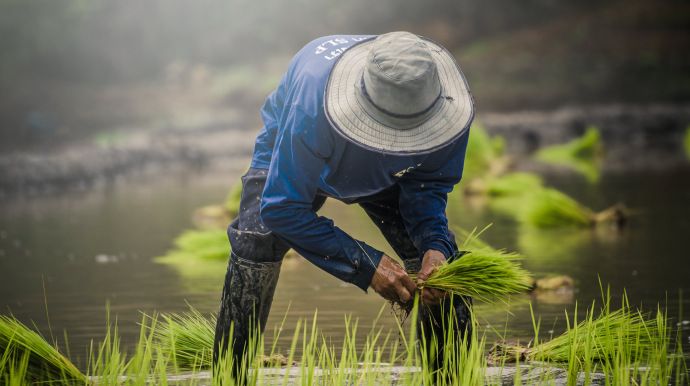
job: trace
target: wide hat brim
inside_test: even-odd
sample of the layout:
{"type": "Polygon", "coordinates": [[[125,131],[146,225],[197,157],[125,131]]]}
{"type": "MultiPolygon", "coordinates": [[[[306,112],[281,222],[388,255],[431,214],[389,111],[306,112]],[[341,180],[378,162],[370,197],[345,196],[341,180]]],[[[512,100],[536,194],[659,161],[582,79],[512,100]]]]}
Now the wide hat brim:
{"type": "Polygon", "coordinates": [[[445,48],[430,39],[419,37],[427,44],[436,65],[442,89],[442,96],[425,121],[413,127],[401,129],[382,123],[383,119],[377,119],[366,111],[356,94],[369,52],[376,38],[364,40],[352,46],[339,57],[330,72],[324,95],[324,105],[329,122],[336,131],[348,140],[358,145],[381,153],[403,155],[428,153],[452,143],[467,132],[474,117],[474,103],[466,80],[454,58],[445,48]]]}

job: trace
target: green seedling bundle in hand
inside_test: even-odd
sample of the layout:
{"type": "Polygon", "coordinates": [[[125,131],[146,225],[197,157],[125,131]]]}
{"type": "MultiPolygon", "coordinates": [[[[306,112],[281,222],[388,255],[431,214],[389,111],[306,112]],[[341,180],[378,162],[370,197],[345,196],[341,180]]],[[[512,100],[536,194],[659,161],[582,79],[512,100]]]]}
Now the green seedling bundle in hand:
{"type": "MultiPolygon", "coordinates": [[[[448,292],[465,297],[473,297],[492,304],[497,301],[507,303],[511,294],[516,294],[524,292],[530,289],[530,274],[520,266],[521,256],[515,253],[508,253],[503,250],[497,250],[492,248],[478,238],[490,225],[476,235],[476,229],[466,236],[466,240],[461,249],[465,251],[458,254],[449,259],[447,263],[441,265],[423,282],[418,284],[418,289],[432,288],[448,292]]],[[[417,274],[413,272],[409,274],[413,280],[417,281],[417,274]]],[[[460,234],[467,234],[465,230],[460,230],[460,234]]]]}
{"type": "MultiPolygon", "coordinates": [[[[432,288],[467,297],[473,297],[488,303],[502,302],[507,304],[511,294],[517,294],[529,290],[529,273],[519,266],[520,256],[514,253],[507,253],[502,250],[493,250],[489,248],[484,248],[459,255],[447,263],[440,266],[423,282],[418,284],[419,289],[432,288]]],[[[413,273],[411,277],[416,281],[417,275],[413,273]]]]}

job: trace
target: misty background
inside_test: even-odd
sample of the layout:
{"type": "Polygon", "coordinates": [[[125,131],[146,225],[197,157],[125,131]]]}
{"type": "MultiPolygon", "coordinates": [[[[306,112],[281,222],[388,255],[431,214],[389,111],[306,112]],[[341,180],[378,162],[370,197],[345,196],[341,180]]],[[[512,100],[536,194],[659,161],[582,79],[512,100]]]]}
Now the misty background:
{"type": "Polygon", "coordinates": [[[633,1],[511,0],[436,0],[430,1],[390,0],[369,1],[187,0],[0,0],[0,151],[6,154],[24,151],[52,152],[68,143],[109,144],[135,131],[210,127],[254,131],[261,127],[259,109],[286,69],[291,57],[304,45],[317,37],[333,34],[378,34],[402,29],[431,38],[445,46],[456,58],[467,78],[476,101],[478,116],[488,111],[547,110],[564,106],[621,103],[678,103],[690,100],[690,2],[678,0],[633,1]]]}

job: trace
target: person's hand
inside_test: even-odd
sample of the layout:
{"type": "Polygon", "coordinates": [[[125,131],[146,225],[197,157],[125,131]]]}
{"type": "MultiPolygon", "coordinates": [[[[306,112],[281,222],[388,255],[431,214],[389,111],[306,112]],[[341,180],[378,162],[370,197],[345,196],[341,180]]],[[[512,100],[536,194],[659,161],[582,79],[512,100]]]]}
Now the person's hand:
{"type": "Polygon", "coordinates": [[[378,266],[370,284],[371,288],[386,300],[403,303],[407,302],[412,299],[417,287],[414,281],[396,261],[384,254],[378,266]]]}
{"type": "MultiPolygon", "coordinates": [[[[428,250],[425,254],[422,263],[422,265],[417,277],[417,282],[421,284],[428,279],[432,272],[436,270],[438,266],[446,263],[446,258],[444,254],[435,250],[428,250]]],[[[450,296],[447,292],[436,289],[428,288],[424,288],[421,295],[423,302],[430,306],[435,306],[440,304],[441,299],[450,296]]]]}

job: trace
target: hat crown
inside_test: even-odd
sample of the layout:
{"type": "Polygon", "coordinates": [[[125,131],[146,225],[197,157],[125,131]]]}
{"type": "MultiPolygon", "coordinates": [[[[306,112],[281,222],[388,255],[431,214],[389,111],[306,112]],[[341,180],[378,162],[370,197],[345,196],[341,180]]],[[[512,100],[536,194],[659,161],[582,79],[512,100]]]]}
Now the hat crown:
{"type": "Polygon", "coordinates": [[[426,43],[416,35],[406,32],[394,32],[377,37],[369,53],[363,75],[363,82],[371,103],[375,105],[377,109],[400,116],[414,116],[429,110],[439,98],[441,87],[438,77],[436,65],[426,43]]]}
{"type": "Polygon", "coordinates": [[[435,65],[428,49],[424,43],[415,35],[408,33],[395,33],[390,36],[385,35],[375,41],[374,45],[371,51],[373,61],[377,64],[378,70],[393,80],[404,82],[414,80],[423,76],[435,65]]]}

